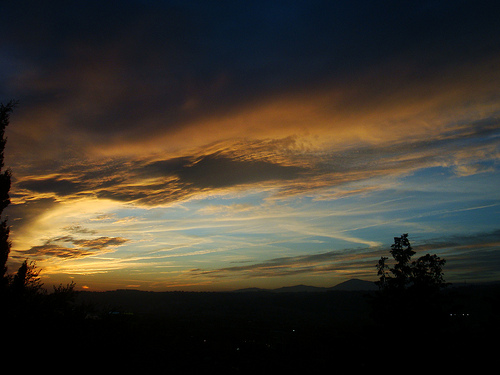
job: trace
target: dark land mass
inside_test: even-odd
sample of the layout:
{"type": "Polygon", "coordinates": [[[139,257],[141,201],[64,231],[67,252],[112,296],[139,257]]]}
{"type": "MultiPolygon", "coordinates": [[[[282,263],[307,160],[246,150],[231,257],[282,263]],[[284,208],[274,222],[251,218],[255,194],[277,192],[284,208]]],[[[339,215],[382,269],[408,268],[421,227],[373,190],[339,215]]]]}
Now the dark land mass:
{"type": "Polygon", "coordinates": [[[330,290],[353,291],[365,290],[368,291],[378,290],[378,289],[377,285],[373,282],[357,279],[351,279],[336,285],[333,287],[329,288],[330,290]]]}
{"type": "Polygon", "coordinates": [[[149,292],[130,290],[120,290],[104,292],[80,292],[71,314],[48,318],[31,318],[23,328],[9,334],[22,336],[21,341],[28,347],[35,346],[40,363],[74,360],[73,366],[84,371],[98,368],[107,371],[135,370],[192,373],[202,371],[215,371],[219,373],[281,373],[287,371],[317,373],[326,368],[335,373],[386,372],[401,365],[414,370],[447,371],[488,368],[492,365],[494,345],[500,332],[500,284],[447,287],[443,293],[443,310],[431,329],[422,329],[418,321],[408,319],[400,330],[390,323],[378,321],[372,313],[373,301],[378,291],[326,290],[322,292],[282,292],[271,291],[223,292],[149,292]],[[37,346],[23,337],[36,337],[37,346]]]}
{"type": "Polygon", "coordinates": [[[314,293],[308,288],[301,292],[292,291],[206,292],[146,292],[127,290],[104,292],[82,292],[78,298],[81,302],[94,307],[95,315],[89,315],[86,320],[88,332],[96,332],[95,350],[102,353],[115,348],[121,357],[144,364],[166,360],[171,367],[179,369],[228,371],[233,373],[291,371],[315,371],[322,368],[334,366],[336,374],[374,369],[378,361],[394,364],[411,360],[413,369],[424,368],[463,369],[472,366],[476,369],[489,363],[493,349],[492,344],[500,332],[500,284],[449,287],[443,292],[444,306],[437,329],[421,330],[418,322],[409,321],[403,331],[408,333],[406,338],[391,334],[395,327],[380,324],[373,318],[372,303],[376,291],[327,290],[322,293],[314,293]]]}
{"type": "MultiPolygon", "coordinates": [[[[369,352],[373,344],[359,337],[365,335],[364,329],[370,325],[369,308],[366,292],[326,292],[322,293],[300,292],[216,292],[212,293],[178,292],[145,292],[126,290],[99,293],[85,292],[79,295],[81,301],[101,308],[104,314],[102,318],[94,321],[95,327],[104,326],[113,333],[106,336],[111,346],[126,348],[128,358],[148,358],[142,361],[148,362],[163,358],[174,367],[193,371],[212,370],[233,373],[273,373],[287,371],[318,371],[331,363],[334,359],[343,363],[352,362],[356,353],[369,352]]],[[[362,368],[359,360],[354,368],[362,368]]]]}

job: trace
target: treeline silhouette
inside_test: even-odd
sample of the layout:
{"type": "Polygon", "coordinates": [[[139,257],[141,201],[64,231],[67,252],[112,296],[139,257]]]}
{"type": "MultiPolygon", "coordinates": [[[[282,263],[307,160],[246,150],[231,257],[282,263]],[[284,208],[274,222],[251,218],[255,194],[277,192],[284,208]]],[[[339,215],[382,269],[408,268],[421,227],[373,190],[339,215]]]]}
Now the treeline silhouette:
{"type": "Polygon", "coordinates": [[[32,310],[39,314],[43,311],[47,312],[54,310],[60,311],[75,298],[75,284],[71,283],[65,286],[61,285],[53,287],[53,293],[49,295],[43,286],[39,276],[40,272],[34,261],[28,262],[27,258],[20,266],[15,274],[8,274],[7,263],[11,249],[10,232],[7,218],[3,218],[3,212],[11,202],[9,193],[10,193],[12,173],[9,168],[4,169],[4,153],[7,140],[5,130],[10,122],[10,115],[19,103],[13,100],[5,104],[0,104],[0,299],[3,303],[3,307],[0,312],[8,320],[16,319],[27,314],[32,310]],[[51,305],[49,309],[44,309],[45,305],[51,305]]]}
{"type": "MultiPolygon", "coordinates": [[[[75,302],[76,295],[74,283],[64,285],[54,286],[51,294],[44,288],[39,276],[40,272],[34,261],[24,260],[14,274],[9,274],[7,264],[11,248],[10,231],[7,218],[2,217],[4,211],[10,203],[11,169],[4,169],[4,152],[7,139],[4,132],[9,123],[11,114],[18,103],[14,100],[6,104],[0,104],[0,320],[1,324],[0,335],[2,342],[2,358],[6,364],[15,364],[22,360],[28,360],[32,361],[48,354],[43,345],[59,334],[70,328],[69,333],[76,326],[81,326],[83,307],[78,308],[75,302]]],[[[61,342],[58,342],[55,348],[61,348],[61,342]]]]}
{"type": "MultiPolygon", "coordinates": [[[[10,362],[23,363],[50,364],[50,368],[74,366],[83,371],[99,369],[105,371],[132,370],[173,372],[214,371],[225,373],[319,372],[328,369],[335,373],[423,371],[439,372],[466,371],[471,367],[476,371],[482,366],[489,368],[500,328],[500,284],[451,287],[444,281],[445,260],[427,253],[415,260],[408,233],[396,238],[389,252],[392,258],[382,257],[373,269],[378,278],[378,291],[341,291],[274,293],[264,291],[232,293],[163,292],[159,293],[124,290],[104,292],[76,292],[74,283],[52,287],[51,293],[44,289],[35,263],[26,259],[15,273],[9,274],[6,266],[11,246],[6,218],[0,224],[0,334],[5,347],[1,352],[10,362]]],[[[11,171],[4,168],[5,129],[16,102],[0,106],[0,217],[10,202],[11,171]]]]}

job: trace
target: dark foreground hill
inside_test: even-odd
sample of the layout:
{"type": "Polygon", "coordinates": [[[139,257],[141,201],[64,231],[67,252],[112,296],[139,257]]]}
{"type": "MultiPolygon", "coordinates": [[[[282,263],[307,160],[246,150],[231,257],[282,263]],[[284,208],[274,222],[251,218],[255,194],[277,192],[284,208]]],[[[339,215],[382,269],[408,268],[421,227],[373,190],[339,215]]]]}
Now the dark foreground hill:
{"type": "Polygon", "coordinates": [[[91,336],[93,350],[118,350],[118,355],[132,361],[140,358],[141,363],[155,362],[161,358],[168,366],[169,370],[186,371],[202,371],[213,370],[226,373],[271,373],[294,370],[309,371],[312,363],[319,368],[331,362],[333,350],[338,363],[348,361],[355,368],[365,360],[354,362],[353,356],[360,351],[366,354],[364,359],[369,360],[371,341],[358,342],[360,336],[371,325],[368,295],[364,292],[286,293],[258,292],[239,293],[179,292],[144,292],[129,290],[118,290],[106,292],[82,292],[79,296],[79,301],[89,306],[94,306],[94,314],[88,314],[86,336],[91,336]]]}
{"type": "Polygon", "coordinates": [[[376,291],[359,291],[287,292],[277,293],[268,291],[227,293],[166,292],[162,293],[121,290],[105,292],[80,292],[72,313],[55,311],[49,318],[40,315],[35,308],[15,325],[9,324],[5,342],[14,343],[4,354],[10,362],[21,363],[24,359],[44,366],[70,363],[73,368],[92,371],[98,368],[104,371],[158,371],[180,373],[215,371],[219,373],[251,373],[268,374],[288,371],[314,373],[326,368],[336,373],[387,372],[394,368],[410,368],[414,370],[435,372],[473,369],[480,372],[482,365],[491,366],[490,360],[495,358],[492,344],[500,333],[500,285],[451,288],[444,292],[442,308],[431,327],[427,328],[415,319],[401,319],[405,326],[395,327],[392,321],[378,318],[372,312],[376,291]],[[394,334],[396,327],[400,334],[394,334]]]}
{"type": "Polygon", "coordinates": [[[344,373],[369,370],[382,358],[393,363],[406,363],[412,358],[411,367],[425,369],[428,364],[426,358],[441,358],[436,365],[448,369],[463,369],[473,362],[475,367],[487,362],[493,348],[489,344],[500,332],[500,285],[451,288],[444,292],[444,306],[433,329],[428,332],[416,328],[420,322],[407,321],[403,330],[408,336],[393,336],[394,327],[388,322],[380,323],[373,316],[371,303],[377,292],[371,291],[325,291],[321,293],[301,292],[276,293],[271,291],[227,293],[166,292],[162,293],[121,290],[106,292],[81,292],[78,300],[88,306],[94,306],[92,314],[88,314],[81,336],[95,352],[110,353],[131,363],[156,364],[161,360],[168,364],[169,370],[212,371],[237,373],[272,373],[278,371],[311,371],[311,366],[317,369],[335,364],[336,373],[344,373]],[[418,357],[417,352],[426,354],[418,357]]]}
{"type": "Polygon", "coordinates": [[[355,292],[331,291],[320,293],[284,291],[276,292],[265,291],[235,292],[147,292],[132,290],[118,290],[105,292],[81,292],[78,299],[84,303],[95,306],[105,312],[128,313],[140,316],[155,317],[168,317],[184,320],[194,319],[219,318],[226,321],[233,319],[240,321],[264,321],[280,325],[289,324],[288,320],[306,322],[313,321],[316,325],[322,322],[329,324],[336,322],[369,319],[369,293],[361,291],[355,292]]]}

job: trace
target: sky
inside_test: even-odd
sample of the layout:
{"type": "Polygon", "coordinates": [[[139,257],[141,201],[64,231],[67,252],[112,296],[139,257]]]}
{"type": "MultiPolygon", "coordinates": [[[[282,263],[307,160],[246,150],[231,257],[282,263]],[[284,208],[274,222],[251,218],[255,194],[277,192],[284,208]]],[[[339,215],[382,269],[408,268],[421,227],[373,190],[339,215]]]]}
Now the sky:
{"type": "Polygon", "coordinates": [[[430,252],[446,259],[445,279],[453,283],[500,280],[500,11],[494,1],[202,1],[20,1],[2,2],[0,17],[0,101],[19,100],[7,131],[6,164],[12,171],[11,204],[7,210],[11,232],[10,273],[26,258],[40,266],[45,287],[74,281],[81,290],[141,289],[146,290],[220,291],[251,287],[274,288],[299,284],[331,286],[351,278],[377,280],[375,265],[381,256],[387,256],[394,238],[408,232],[417,257],[430,252]]]}

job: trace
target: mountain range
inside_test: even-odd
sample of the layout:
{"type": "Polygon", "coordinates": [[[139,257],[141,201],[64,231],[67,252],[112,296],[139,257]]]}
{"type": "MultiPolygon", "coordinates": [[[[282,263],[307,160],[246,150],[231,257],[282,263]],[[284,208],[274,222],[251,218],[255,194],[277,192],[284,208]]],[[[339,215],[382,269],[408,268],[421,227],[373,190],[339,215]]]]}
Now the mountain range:
{"type": "Polygon", "coordinates": [[[378,290],[378,288],[374,282],[358,279],[351,279],[344,282],[338,284],[332,287],[319,287],[304,285],[299,285],[276,288],[276,289],[252,288],[238,289],[233,292],[264,292],[285,293],[308,292],[315,292],[338,291],[369,291],[378,290]]]}

